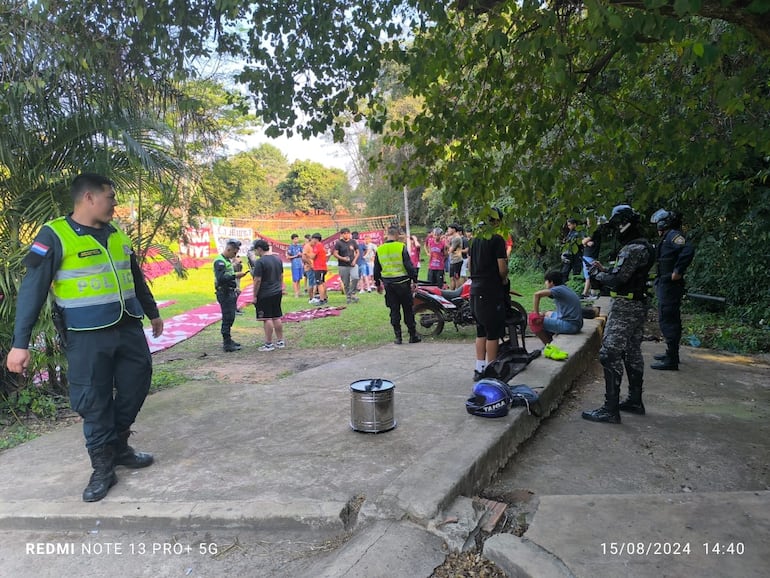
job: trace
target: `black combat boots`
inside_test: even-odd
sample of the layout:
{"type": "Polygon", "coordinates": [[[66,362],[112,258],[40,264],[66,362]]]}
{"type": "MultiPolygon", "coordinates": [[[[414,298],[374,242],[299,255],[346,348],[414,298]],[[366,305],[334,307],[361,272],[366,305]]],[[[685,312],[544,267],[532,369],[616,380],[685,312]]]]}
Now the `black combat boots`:
{"type": "Polygon", "coordinates": [[[582,412],[582,418],[591,421],[617,424],[621,423],[621,418],[619,412],[617,400],[616,399],[614,405],[607,400],[604,405],[596,409],[582,412]]]}
{"type": "Polygon", "coordinates": [[[115,444],[114,466],[122,466],[133,469],[137,469],[147,467],[153,463],[154,459],[153,454],[142,452],[136,452],[128,443],[128,439],[130,435],[130,430],[126,430],[118,433],[118,438],[115,444]]]}
{"type": "Polygon", "coordinates": [[[618,407],[620,411],[622,411],[639,415],[645,415],[645,408],[640,396],[636,399],[632,394],[628,394],[630,395],[624,401],[619,403],[618,407]]]}
{"type": "Polygon", "coordinates": [[[117,478],[114,467],[114,448],[110,445],[106,445],[88,450],[93,470],[89,483],[83,493],[83,501],[88,502],[94,502],[103,499],[107,494],[110,488],[117,483],[117,478]]]}
{"type": "Polygon", "coordinates": [[[622,411],[639,415],[645,415],[645,408],[642,399],[642,391],[643,377],[635,372],[629,372],[628,376],[629,384],[629,393],[626,399],[618,405],[619,411],[622,411]]]}
{"type": "Polygon", "coordinates": [[[670,343],[666,351],[662,356],[658,355],[654,356],[658,363],[651,364],[650,368],[657,370],[678,370],[679,358],[679,353],[678,346],[674,347],[672,347],[670,343]]]}
{"type": "Polygon", "coordinates": [[[226,352],[233,352],[241,350],[241,345],[229,338],[226,338],[223,343],[223,350],[226,352]]]}
{"type": "Polygon", "coordinates": [[[401,328],[400,327],[398,328],[394,328],[394,335],[395,333],[394,343],[399,345],[403,343],[402,336],[401,328]]]}
{"type": "Polygon", "coordinates": [[[416,330],[410,330],[409,344],[410,343],[418,343],[422,341],[421,337],[416,333],[416,330]]]}
{"type": "Polygon", "coordinates": [[[596,409],[582,412],[582,418],[590,421],[617,424],[621,423],[621,419],[619,411],[619,404],[620,382],[618,377],[605,367],[604,371],[606,392],[605,393],[605,401],[604,405],[596,409]]]}

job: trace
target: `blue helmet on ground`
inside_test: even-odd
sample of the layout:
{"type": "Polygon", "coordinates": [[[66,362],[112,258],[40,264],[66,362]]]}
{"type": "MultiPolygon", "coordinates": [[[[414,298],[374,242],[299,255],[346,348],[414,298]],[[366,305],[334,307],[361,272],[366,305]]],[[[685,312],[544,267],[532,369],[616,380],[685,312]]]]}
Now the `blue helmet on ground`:
{"type": "Polygon", "coordinates": [[[472,395],[466,402],[466,409],[469,414],[490,418],[503,417],[507,415],[512,402],[509,385],[497,379],[489,378],[483,378],[474,385],[472,395]]]}

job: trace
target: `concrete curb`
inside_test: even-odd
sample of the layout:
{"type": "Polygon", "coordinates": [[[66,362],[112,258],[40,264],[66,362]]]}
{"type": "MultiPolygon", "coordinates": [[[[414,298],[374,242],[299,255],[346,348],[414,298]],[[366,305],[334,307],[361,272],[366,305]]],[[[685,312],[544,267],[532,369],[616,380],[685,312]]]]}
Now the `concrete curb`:
{"type": "Polygon", "coordinates": [[[511,534],[497,534],[487,539],[484,544],[483,555],[498,566],[511,578],[574,578],[574,576],[565,565],[554,556],[530,541],[511,534]]]}
{"type": "Polygon", "coordinates": [[[346,503],[303,500],[292,500],[285,503],[263,501],[245,502],[183,502],[99,503],[96,509],[82,508],[79,503],[23,502],[0,502],[0,530],[91,530],[97,525],[104,530],[118,529],[123,530],[182,529],[186,530],[265,529],[280,531],[290,531],[299,530],[325,534],[342,532],[345,528],[342,512],[347,507],[346,503]]]}
{"type": "Polygon", "coordinates": [[[424,459],[402,472],[382,493],[374,503],[367,503],[362,510],[363,517],[376,518],[390,517],[397,519],[403,516],[425,527],[460,495],[471,495],[490,481],[492,477],[515,453],[517,448],[535,432],[541,421],[555,409],[565,392],[569,390],[575,380],[595,358],[600,343],[603,320],[586,320],[582,334],[559,336],[559,346],[571,355],[565,362],[557,362],[540,356],[532,361],[524,372],[513,378],[511,385],[525,383],[540,391],[542,414],[540,418],[528,414],[526,408],[520,407],[512,409],[507,418],[488,420],[487,426],[480,433],[478,421],[484,418],[474,418],[465,422],[454,434],[458,439],[474,439],[474,443],[455,447],[452,455],[448,456],[446,447],[435,447],[428,450],[424,459]]]}

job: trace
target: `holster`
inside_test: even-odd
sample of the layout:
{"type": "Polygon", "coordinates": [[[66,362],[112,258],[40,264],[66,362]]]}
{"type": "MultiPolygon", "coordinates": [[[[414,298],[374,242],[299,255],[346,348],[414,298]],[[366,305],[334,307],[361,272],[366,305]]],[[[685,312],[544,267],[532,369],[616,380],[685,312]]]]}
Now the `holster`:
{"type": "Polygon", "coordinates": [[[67,330],[62,309],[54,303],[51,308],[51,313],[52,321],[57,333],[59,343],[62,348],[66,348],[67,344],[67,330]]]}

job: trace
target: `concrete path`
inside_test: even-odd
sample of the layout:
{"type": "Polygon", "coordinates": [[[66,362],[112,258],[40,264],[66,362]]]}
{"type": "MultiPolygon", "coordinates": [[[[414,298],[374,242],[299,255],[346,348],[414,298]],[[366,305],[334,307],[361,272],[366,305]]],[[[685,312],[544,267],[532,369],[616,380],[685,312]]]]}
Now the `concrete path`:
{"type": "MultiPolygon", "coordinates": [[[[154,452],[157,463],[141,471],[118,470],[119,482],[102,502],[86,504],[79,497],[91,471],[77,425],[47,435],[0,454],[0,565],[7,576],[391,576],[429,576],[449,550],[459,550],[471,540],[484,513],[470,499],[538,428],[539,420],[517,407],[506,418],[490,420],[467,415],[464,404],[472,388],[473,346],[436,341],[413,345],[389,345],[332,362],[265,385],[227,385],[201,380],[148,397],[131,441],[136,448],[154,452]],[[395,383],[395,429],[378,435],[351,431],[351,382],[366,378],[385,378],[395,383]]],[[[629,558],[602,551],[602,542],[585,545],[584,521],[594,519],[622,544],[637,540],[623,515],[616,529],[588,499],[566,499],[542,506],[524,541],[507,534],[491,545],[511,556],[497,558],[511,575],[588,575],[586,559],[601,561],[606,575],[628,575],[629,558]],[[535,570],[519,557],[533,542],[538,544],[535,570]]],[[[591,320],[580,335],[559,337],[559,346],[571,353],[566,363],[538,358],[513,381],[541,389],[545,411],[555,408],[563,393],[597,356],[600,320],[591,320]]],[[[738,556],[756,565],[768,561],[768,493],[730,496],[732,507],[719,509],[703,495],[691,504],[709,516],[719,515],[721,529],[735,525],[735,536],[714,533],[714,541],[752,543],[751,550],[738,556]]],[[[709,576],[710,555],[689,554],[695,575],[709,576]]],[[[641,522],[652,527],[669,525],[668,507],[660,502],[659,517],[641,522]]],[[[693,538],[692,550],[704,548],[693,538]]]]}

